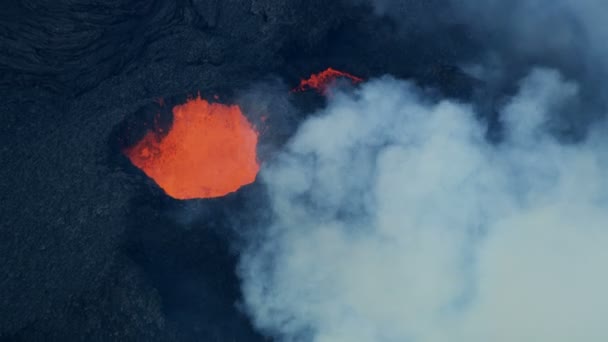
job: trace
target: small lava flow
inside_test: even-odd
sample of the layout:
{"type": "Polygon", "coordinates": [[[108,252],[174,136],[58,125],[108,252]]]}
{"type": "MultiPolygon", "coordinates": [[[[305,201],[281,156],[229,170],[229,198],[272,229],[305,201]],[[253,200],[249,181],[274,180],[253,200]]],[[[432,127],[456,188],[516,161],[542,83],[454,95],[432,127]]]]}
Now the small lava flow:
{"type": "Polygon", "coordinates": [[[137,144],[124,150],[125,154],[131,162],[151,178],[170,196],[177,199],[209,198],[220,197],[235,191],[241,187],[255,181],[259,168],[256,151],[258,139],[258,132],[243,114],[238,106],[207,102],[199,96],[173,108],[173,124],[165,136],[158,129],[149,131],[137,144]]]}
{"type": "MultiPolygon", "coordinates": [[[[155,121],[155,127],[147,132],[139,142],[123,151],[133,164],[151,178],[172,198],[184,200],[188,199],[221,197],[236,191],[241,187],[254,182],[260,167],[257,157],[257,145],[259,133],[243,114],[238,105],[226,105],[218,103],[210,103],[199,96],[188,100],[183,104],[173,107],[173,122],[168,132],[163,132],[155,121]]],[[[327,96],[330,88],[338,79],[346,79],[355,84],[363,82],[362,78],[331,68],[329,68],[302,81],[292,92],[316,91],[327,96]]]]}
{"type": "Polygon", "coordinates": [[[350,80],[353,84],[357,84],[363,82],[363,79],[348,73],[334,69],[330,67],[330,68],[316,74],[311,75],[308,79],[304,79],[300,81],[300,84],[295,88],[291,90],[294,92],[301,92],[309,90],[314,90],[322,94],[327,95],[329,87],[334,84],[336,80],[340,78],[344,78],[350,80]]]}

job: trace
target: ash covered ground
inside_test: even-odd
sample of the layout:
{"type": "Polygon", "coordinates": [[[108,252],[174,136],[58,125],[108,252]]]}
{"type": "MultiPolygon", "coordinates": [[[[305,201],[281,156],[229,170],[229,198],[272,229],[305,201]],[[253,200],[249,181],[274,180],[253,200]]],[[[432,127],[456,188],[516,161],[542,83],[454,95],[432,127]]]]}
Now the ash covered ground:
{"type": "Polygon", "coordinates": [[[487,126],[483,136],[489,141],[501,141],[500,109],[506,98],[516,93],[521,78],[538,65],[554,68],[580,84],[580,99],[557,111],[552,131],[562,141],[577,142],[585,136],[589,125],[603,118],[605,103],[603,48],[593,48],[603,35],[588,33],[595,27],[588,10],[565,10],[566,14],[540,6],[534,10],[547,15],[521,15],[527,2],[521,1],[507,10],[497,0],[477,11],[461,10],[457,1],[200,0],[163,1],[117,0],[102,2],[89,0],[17,1],[0,4],[0,112],[3,118],[0,127],[0,339],[7,341],[110,341],[218,341],[317,340],[312,325],[295,333],[250,318],[244,305],[237,267],[242,249],[255,229],[273,219],[265,186],[258,181],[226,197],[208,200],[178,201],[168,197],[121,153],[122,145],[143,135],[143,125],[157,112],[159,99],[172,103],[198,92],[241,104],[246,113],[269,114],[274,123],[261,138],[261,156],[280,149],[307,116],[325,104],[319,94],[287,94],[301,79],[330,66],[368,80],[387,74],[414,82],[432,99],[441,98],[470,103],[487,126]],[[524,30],[543,32],[537,25],[562,29],[531,36],[524,30]],[[503,11],[513,11],[508,19],[488,20],[503,11]],[[524,27],[514,31],[517,16],[524,27]]]}

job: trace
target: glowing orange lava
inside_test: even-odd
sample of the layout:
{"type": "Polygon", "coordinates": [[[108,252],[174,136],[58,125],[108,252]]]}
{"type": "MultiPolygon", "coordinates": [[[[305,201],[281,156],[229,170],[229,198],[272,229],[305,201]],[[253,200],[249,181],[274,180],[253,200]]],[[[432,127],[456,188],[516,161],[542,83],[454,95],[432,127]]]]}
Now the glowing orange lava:
{"type": "Polygon", "coordinates": [[[157,132],[149,131],[140,142],[124,151],[133,164],[142,170],[150,177],[170,196],[177,199],[210,198],[223,196],[237,190],[242,186],[254,182],[259,168],[256,153],[258,133],[236,105],[231,106],[207,102],[199,96],[173,108],[173,121],[171,129],[164,137],[157,132]]]}
{"type": "Polygon", "coordinates": [[[329,87],[336,79],[341,78],[346,78],[350,80],[355,84],[362,82],[364,80],[348,73],[336,70],[331,67],[319,73],[311,75],[310,78],[301,81],[298,87],[291,90],[294,91],[299,92],[308,90],[313,89],[323,94],[327,93],[329,87]]]}

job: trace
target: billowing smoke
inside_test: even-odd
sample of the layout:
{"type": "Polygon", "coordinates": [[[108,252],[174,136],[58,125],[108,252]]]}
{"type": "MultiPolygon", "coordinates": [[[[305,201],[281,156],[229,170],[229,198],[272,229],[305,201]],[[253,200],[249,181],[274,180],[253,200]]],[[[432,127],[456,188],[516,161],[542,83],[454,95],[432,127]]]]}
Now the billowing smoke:
{"type": "Polygon", "coordinates": [[[608,3],[600,0],[521,0],[511,1],[433,0],[427,1],[351,0],[355,3],[372,5],[376,15],[392,18],[404,36],[421,32],[438,40],[459,29],[471,42],[442,62],[459,66],[479,82],[471,99],[464,101],[440,97],[410,82],[387,77],[371,80],[353,92],[339,92],[330,98],[326,107],[306,120],[278,155],[265,163],[260,175],[271,202],[272,219],[241,255],[239,273],[243,282],[244,306],[259,330],[285,341],[525,342],[605,341],[608,336],[608,271],[603,270],[608,262],[608,144],[606,133],[608,57],[608,28],[602,22],[608,3]]]}
{"type": "Polygon", "coordinates": [[[516,91],[498,109],[504,133],[500,142],[489,142],[485,135],[487,127],[472,105],[451,100],[438,100],[409,82],[387,77],[370,81],[354,92],[337,94],[328,100],[328,106],[303,123],[281,153],[262,168],[261,176],[271,200],[273,220],[242,255],[239,272],[243,282],[244,306],[259,329],[284,341],[331,341],[494,342],[533,341],[538,342],[605,341],[608,336],[608,270],[608,161],[605,126],[596,125],[582,140],[563,142],[551,131],[555,114],[582,100],[578,83],[551,69],[535,68],[518,82],[516,91]]]}
{"type": "Polygon", "coordinates": [[[586,129],[608,110],[608,87],[605,81],[608,75],[608,26],[604,24],[605,15],[608,11],[608,2],[603,0],[490,0],[486,1],[470,0],[346,0],[353,3],[372,5],[375,15],[393,20],[403,36],[408,37],[423,33],[426,37],[424,45],[439,46],[436,58],[443,63],[459,66],[472,76],[483,82],[483,86],[476,102],[484,107],[484,111],[493,111],[504,99],[504,95],[512,93],[518,81],[539,65],[559,70],[563,75],[579,84],[579,109],[568,113],[553,113],[562,119],[559,129],[577,138],[586,134],[586,129]],[[453,40],[452,36],[462,36],[467,43],[456,43],[452,46],[443,43],[453,40]],[[442,52],[446,47],[457,52],[442,52]]]}

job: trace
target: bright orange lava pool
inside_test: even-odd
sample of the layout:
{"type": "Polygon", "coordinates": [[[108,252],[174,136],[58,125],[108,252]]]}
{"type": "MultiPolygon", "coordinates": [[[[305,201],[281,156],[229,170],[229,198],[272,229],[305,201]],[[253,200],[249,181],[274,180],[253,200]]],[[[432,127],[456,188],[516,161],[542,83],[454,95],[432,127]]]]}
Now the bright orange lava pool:
{"type": "Polygon", "coordinates": [[[173,108],[173,121],[171,129],[165,136],[153,131],[148,132],[140,142],[123,151],[133,164],[139,168],[151,178],[170,196],[177,199],[209,198],[220,197],[237,190],[242,186],[254,182],[259,169],[256,152],[258,133],[236,105],[226,105],[208,102],[199,96],[173,108]]]}

